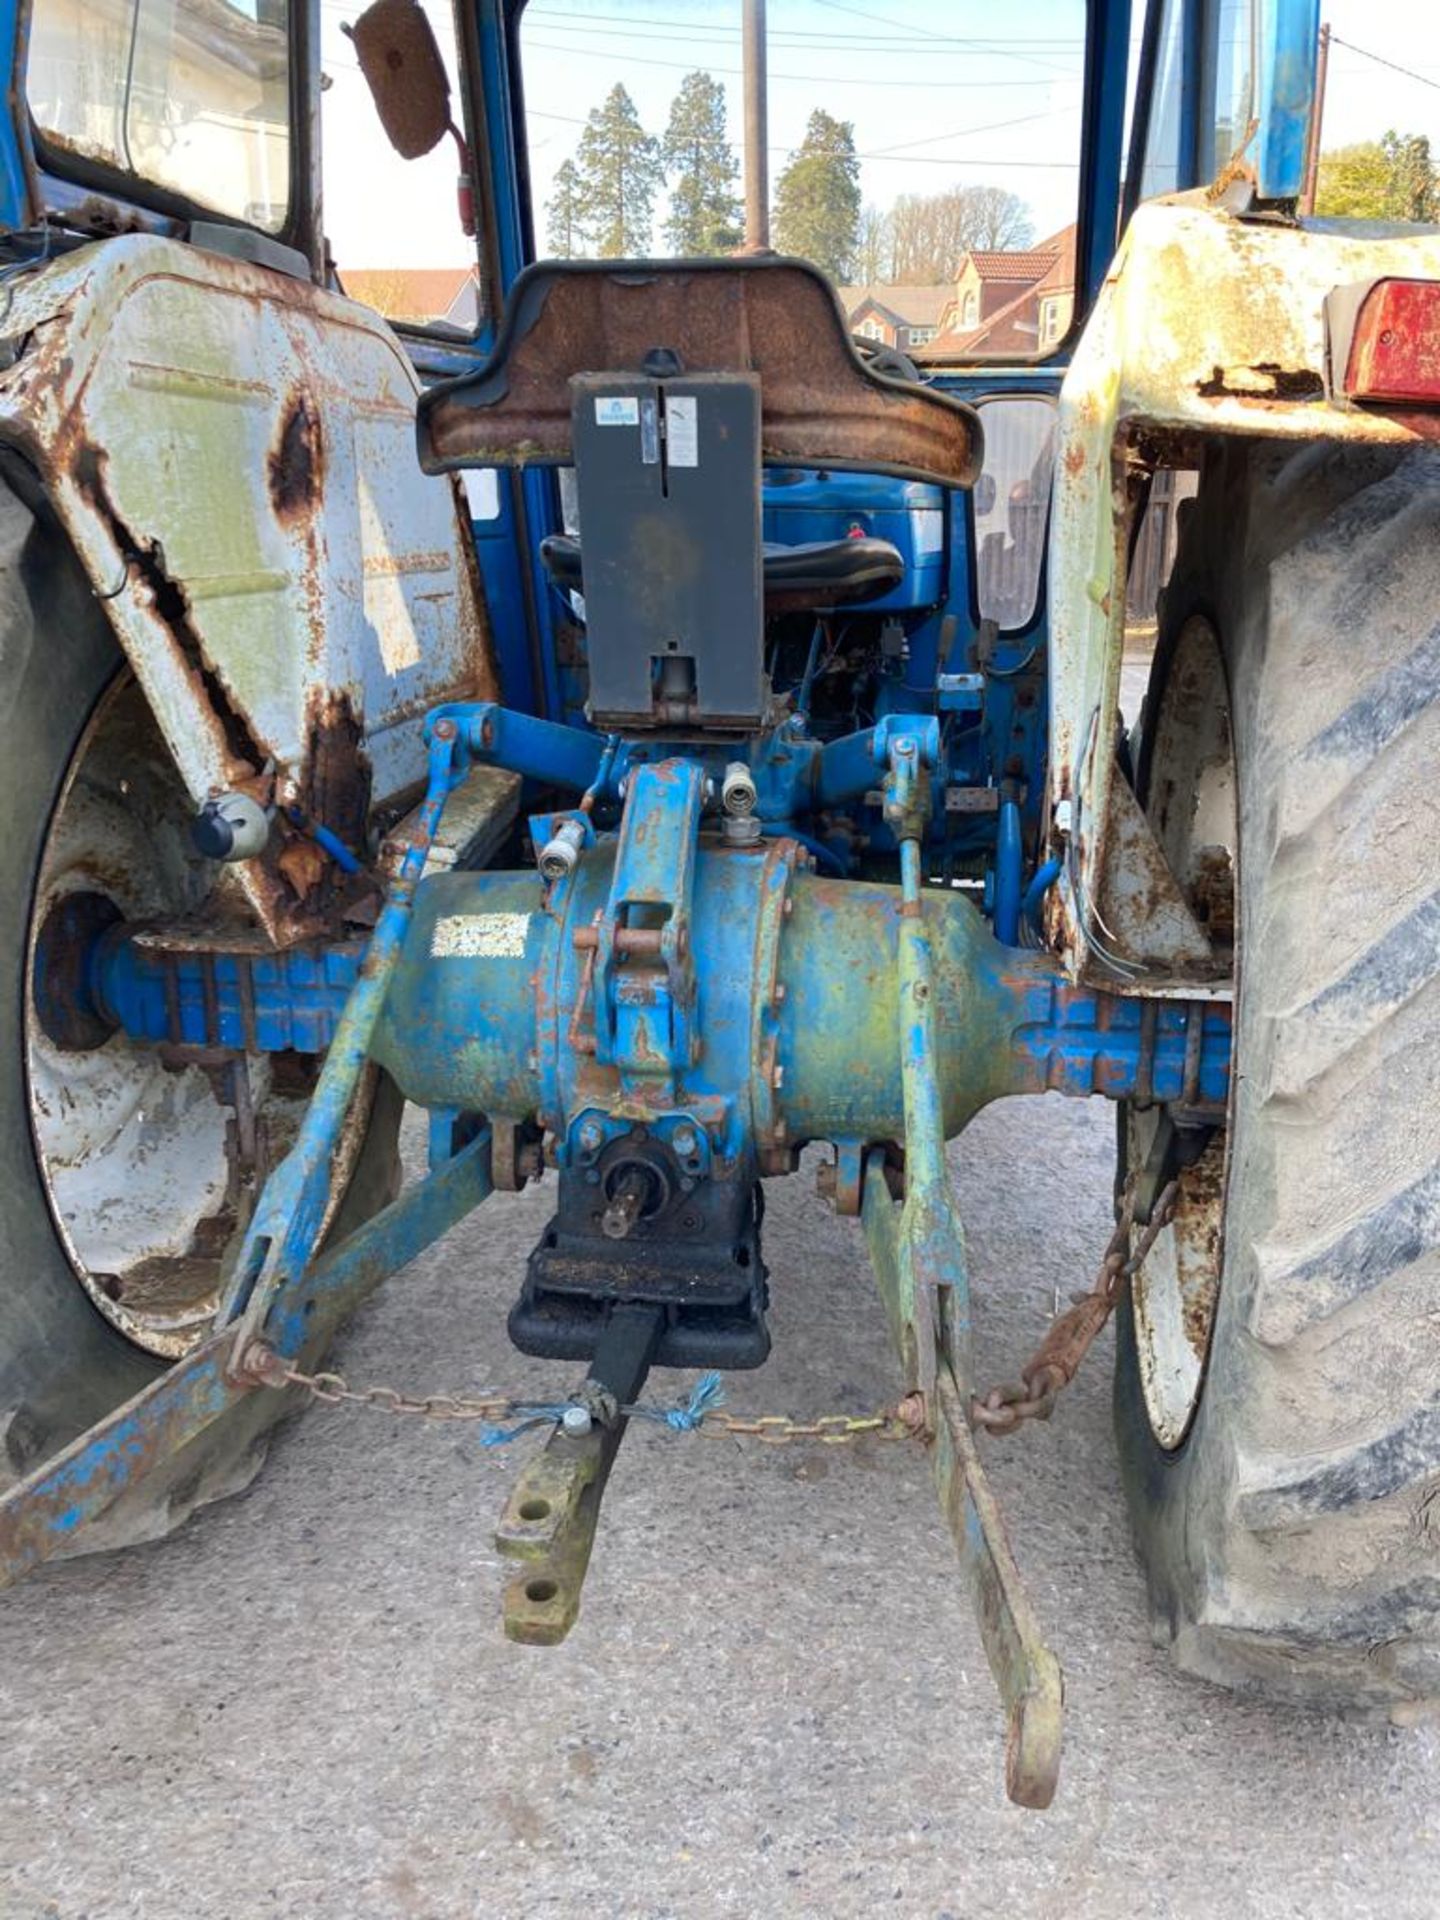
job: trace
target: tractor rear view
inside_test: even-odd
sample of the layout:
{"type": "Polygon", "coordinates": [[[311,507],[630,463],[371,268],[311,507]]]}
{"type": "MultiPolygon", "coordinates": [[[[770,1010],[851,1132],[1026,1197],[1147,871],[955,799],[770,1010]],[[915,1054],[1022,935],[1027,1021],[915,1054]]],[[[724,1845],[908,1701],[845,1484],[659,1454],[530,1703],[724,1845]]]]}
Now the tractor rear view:
{"type": "Polygon", "coordinates": [[[690,170],[723,139],[724,88],[691,74],[660,144],[613,88],[550,185],[551,259],[537,243],[544,123],[568,121],[555,50],[512,0],[381,1],[330,30],[316,5],[87,8],[34,0],[15,38],[18,105],[0,178],[0,649],[11,832],[5,842],[0,1247],[0,1583],[57,1557],[151,1539],[251,1477],[276,1419],[310,1397],[472,1421],[485,1444],[529,1443],[495,1538],[515,1567],[501,1609],[513,1640],[551,1645],[574,1628],[610,1469],[632,1420],[822,1440],[885,1434],[929,1455],[1005,1710],[1010,1797],[1047,1806],[1060,1765],[1063,1675],[1023,1586],[983,1463],[988,1446],[1047,1417],[1113,1315],[1116,1436],[1157,1634],[1186,1669],[1236,1687],[1410,1720],[1440,1699],[1440,1594],[1428,1516],[1440,1470],[1440,991],[1434,764],[1440,737],[1440,232],[1307,216],[1318,24],[1310,0],[1092,0],[1032,61],[1077,49],[1074,218],[1045,241],[970,232],[948,288],[841,284],[805,181],[851,177],[834,120],[818,112],[776,190],[776,222],[812,259],[766,247],[764,14],[746,6],[748,250],[722,156],[701,195],[690,170]],[[1116,1227],[1093,1280],[1000,1387],[974,1378],[966,1253],[945,1147],[989,1101],[1042,1092],[1111,1101],[1117,1118],[1116,1227]],[[352,1390],[323,1360],[346,1314],[477,1205],[539,1180],[554,1202],[507,1315],[513,1345],[571,1368],[551,1399],[352,1390]],[[896,1353],[892,1405],[746,1421],[724,1412],[722,1377],[768,1357],[765,1183],[799,1174],[865,1237],[896,1353]],[[321,211],[322,159],[340,211],[368,153],[403,183],[438,162],[471,263],[444,296],[338,256],[321,211]],[[1141,711],[1121,716],[1127,657],[1160,589],[1141,711]],[[406,1102],[427,1114],[427,1167],[403,1181],[396,1142],[406,1102]],[[673,258],[641,253],[667,166],[673,258]],[[657,1402],[652,1374],[694,1370],[657,1402]]]}

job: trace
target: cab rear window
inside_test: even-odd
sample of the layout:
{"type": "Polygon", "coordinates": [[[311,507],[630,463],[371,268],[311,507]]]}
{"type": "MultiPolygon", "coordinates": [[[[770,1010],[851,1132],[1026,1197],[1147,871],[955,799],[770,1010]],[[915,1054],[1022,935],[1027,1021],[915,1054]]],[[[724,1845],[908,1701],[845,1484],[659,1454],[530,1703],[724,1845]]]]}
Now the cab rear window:
{"type": "Polygon", "coordinates": [[[26,79],[28,104],[42,147],[63,162],[67,155],[162,188],[185,202],[278,234],[289,216],[291,133],[288,0],[33,0],[26,79]]]}
{"type": "Polygon", "coordinates": [[[747,144],[741,0],[529,0],[520,22],[528,155],[538,254],[565,257],[694,257],[764,245],[814,261],[833,280],[852,332],[862,342],[927,365],[1044,358],[1062,346],[1075,317],[1076,227],[1087,27],[1086,0],[1024,0],[998,13],[986,0],[921,0],[907,8],[838,6],[835,0],[798,0],[769,17],[764,64],[767,127],[747,144]]]}

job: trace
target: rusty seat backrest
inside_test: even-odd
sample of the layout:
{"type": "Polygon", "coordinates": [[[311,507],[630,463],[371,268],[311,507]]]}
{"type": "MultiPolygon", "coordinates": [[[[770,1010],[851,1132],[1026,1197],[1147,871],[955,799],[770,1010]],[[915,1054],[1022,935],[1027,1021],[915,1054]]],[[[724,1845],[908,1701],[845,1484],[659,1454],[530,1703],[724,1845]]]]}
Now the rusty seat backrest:
{"type": "Polygon", "coordinates": [[[973,409],[939,391],[870,370],[853,347],[834,289],[817,268],[796,259],[765,258],[669,263],[562,262],[532,266],[514,284],[494,353],[478,371],[432,387],[421,399],[417,428],[421,464],[429,473],[474,467],[572,464],[572,381],[576,376],[647,372],[664,363],[686,374],[757,375],[761,393],[761,456],[764,464],[875,471],[967,489],[979,472],[984,443],[973,409]]]}

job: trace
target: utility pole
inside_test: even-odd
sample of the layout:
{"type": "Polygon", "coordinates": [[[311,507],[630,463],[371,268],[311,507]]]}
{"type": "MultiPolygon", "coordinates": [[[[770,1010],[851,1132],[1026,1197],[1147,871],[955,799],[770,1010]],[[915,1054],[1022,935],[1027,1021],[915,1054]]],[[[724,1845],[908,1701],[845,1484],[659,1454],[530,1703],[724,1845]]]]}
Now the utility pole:
{"type": "Polygon", "coordinates": [[[1319,32],[1315,87],[1308,130],[1304,179],[1299,208],[1302,215],[1314,215],[1327,80],[1331,29],[1328,22],[1321,25],[1319,32]]]}
{"type": "Polygon", "coordinates": [[[765,0],[743,0],[742,60],[744,79],[744,124],[745,252],[768,251],[770,247],[768,161],[765,0]]]}

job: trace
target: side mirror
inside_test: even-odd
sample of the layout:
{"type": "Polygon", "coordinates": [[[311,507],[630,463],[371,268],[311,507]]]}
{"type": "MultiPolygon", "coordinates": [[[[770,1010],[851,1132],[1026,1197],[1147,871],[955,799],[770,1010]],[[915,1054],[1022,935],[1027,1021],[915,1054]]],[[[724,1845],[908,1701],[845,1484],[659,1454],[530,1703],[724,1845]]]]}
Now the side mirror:
{"type": "Polygon", "coordinates": [[[976,516],[983,519],[991,514],[995,506],[997,489],[994,474],[982,471],[975,483],[973,490],[973,511],[976,516]]]}
{"type": "Polygon", "coordinates": [[[415,159],[433,150],[451,129],[450,89],[443,60],[429,21],[417,0],[377,0],[346,29],[387,138],[402,159],[415,159]]]}

